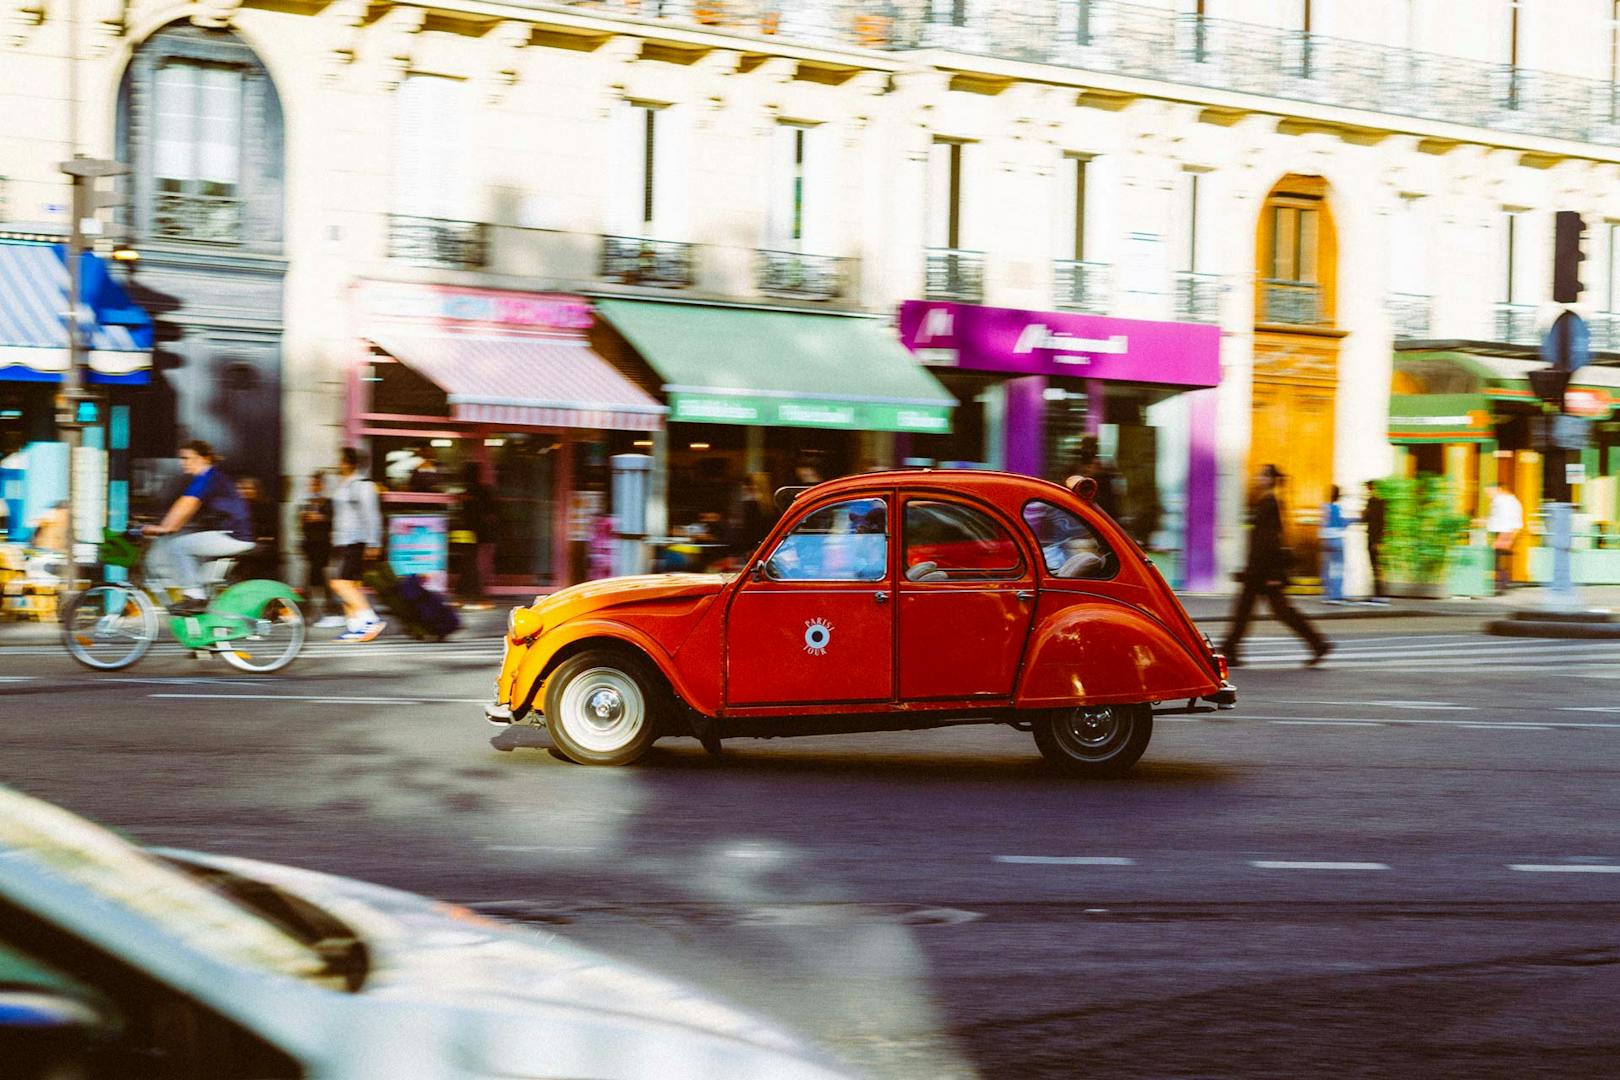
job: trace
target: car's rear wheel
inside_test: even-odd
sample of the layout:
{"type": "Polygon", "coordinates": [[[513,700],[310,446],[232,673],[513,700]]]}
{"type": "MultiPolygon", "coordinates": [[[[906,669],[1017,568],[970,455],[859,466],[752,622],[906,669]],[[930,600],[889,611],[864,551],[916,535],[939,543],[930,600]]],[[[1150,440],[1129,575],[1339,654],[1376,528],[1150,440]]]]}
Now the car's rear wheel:
{"type": "Polygon", "coordinates": [[[621,651],[592,650],[567,659],[553,672],[545,684],[545,725],[556,747],[571,760],[581,764],[624,765],[638,759],[657,738],[661,687],[657,676],[644,661],[621,651]]]}
{"type": "Polygon", "coordinates": [[[1036,745],[1049,764],[1071,775],[1107,776],[1125,773],[1140,759],[1150,741],[1152,732],[1152,709],[1146,703],[1079,707],[1046,711],[1034,720],[1032,728],[1036,745]]]}

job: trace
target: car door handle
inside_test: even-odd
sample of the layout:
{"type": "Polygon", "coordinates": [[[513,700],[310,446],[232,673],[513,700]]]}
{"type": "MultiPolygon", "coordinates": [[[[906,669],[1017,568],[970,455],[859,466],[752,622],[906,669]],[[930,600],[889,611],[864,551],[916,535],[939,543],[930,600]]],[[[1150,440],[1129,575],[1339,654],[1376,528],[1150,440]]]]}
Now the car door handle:
{"type": "Polygon", "coordinates": [[[1019,590],[1014,594],[1019,601],[1029,601],[1034,599],[1035,595],[1034,591],[1030,590],[1019,590]]]}
{"type": "Polygon", "coordinates": [[[874,601],[879,604],[883,604],[887,603],[889,596],[887,592],[883,591],[878,591],[874,593],[874,601]]]}

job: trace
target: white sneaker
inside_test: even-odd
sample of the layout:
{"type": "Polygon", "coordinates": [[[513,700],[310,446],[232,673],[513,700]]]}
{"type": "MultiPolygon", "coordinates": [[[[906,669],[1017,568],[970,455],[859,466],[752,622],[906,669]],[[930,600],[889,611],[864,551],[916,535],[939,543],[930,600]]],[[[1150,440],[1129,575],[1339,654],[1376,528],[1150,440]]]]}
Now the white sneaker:
{"type": "Polygon", "coordinates": [[[323,629],[331,629],[346,626],[347,621],[345,617],[341,615],[328,615],[319,619],[313,624],[316,628],[323,629]]]}

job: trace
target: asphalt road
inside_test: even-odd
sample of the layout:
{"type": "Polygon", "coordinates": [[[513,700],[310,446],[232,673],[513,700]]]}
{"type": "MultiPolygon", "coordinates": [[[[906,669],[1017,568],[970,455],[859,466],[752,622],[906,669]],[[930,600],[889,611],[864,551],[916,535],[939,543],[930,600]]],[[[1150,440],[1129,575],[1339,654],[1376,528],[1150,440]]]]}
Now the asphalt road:
{"type": "Polygon", "coordinates": [[[640,766],[616,770],[573,767],[538,748],[499,752],[477,711],[494,671],[497,643],[317,645],[284,677],[254,678],[177,656],[154,656],[123,677],[84,673],[47,645],[0,645],[0,779],[157,843],[282,861],[381,882],[550,926],[579,941],[689,979],[784,1020],[878,1077],[1620,1077],[1620,708],[1620,643],[1527,641],[1480,636],[1473,621],[1410,619],[1327,624],[1341,648],[1321,670],[1303,670],[1291,639],[1251,638],[1237,712],[1160,722],[1146,758],[1130,778],[1107,782],[1064,781],[1045,772],[1028,736],[1000,727],[734,744],[712,759],[688,739],[661,744],[640,766]]]}

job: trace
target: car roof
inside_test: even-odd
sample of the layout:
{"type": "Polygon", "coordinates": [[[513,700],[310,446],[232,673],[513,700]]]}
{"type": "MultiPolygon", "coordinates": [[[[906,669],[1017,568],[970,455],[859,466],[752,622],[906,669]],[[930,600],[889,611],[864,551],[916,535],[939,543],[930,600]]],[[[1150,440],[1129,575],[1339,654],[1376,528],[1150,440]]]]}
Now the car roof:
{"type": "Polygon", "coordinates": [[[949,488],[991,500],[1064,497],[1076,498],[1070,490],[1059,484],[1022,474],[988,470],[923,468],[890,470],[852,475],[817,484],[800,493],[795,501],[809,495],[817,497],[884,486],[904,488],[949,488]]]}

